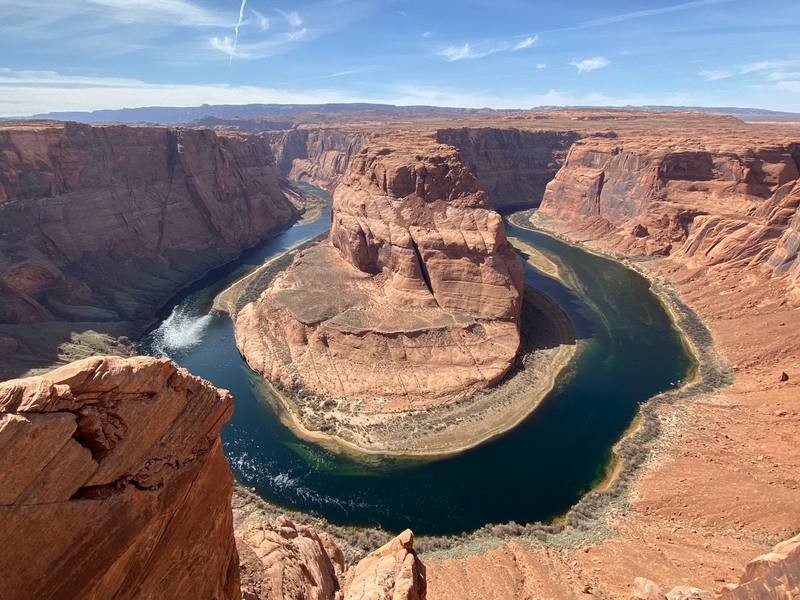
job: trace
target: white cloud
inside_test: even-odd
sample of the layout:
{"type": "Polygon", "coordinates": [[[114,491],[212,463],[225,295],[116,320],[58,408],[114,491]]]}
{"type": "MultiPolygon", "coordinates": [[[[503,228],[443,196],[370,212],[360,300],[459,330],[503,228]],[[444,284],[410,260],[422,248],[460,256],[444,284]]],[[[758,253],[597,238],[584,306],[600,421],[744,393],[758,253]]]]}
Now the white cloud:
{"type": "Polygon", "coordinates": [[[433,33],[432,31],[425,31],[422,33],[422,37],[426,39],[432,37],[433,33]]]}
{"type": "Polygon", "coordinates": [[[775,71],[768,74],[768,78],[774,81],[791,80],[800,80],[800,72],[775,71]]]}
{"type": "Polygon", "coordinates": [[[448,61],[451,62],[467,59],[471,59],[482,58],[494,52],[492,50],[484,51],[476,51],[469,43],[465,43],[462,45],[456,45],[448,46],[440,50],[439,54],[448,61]]]}
{"type": "Polygon", "coordinates": [[[699,75],[710,81],[716,81],[729,78],[767,70],[774,68],[775,64],[771,61],[762,61],[758,62],[743,64],[720,68],[699,71],[699,75]]]}
{"type": "Polygon", "coordinates": [[[270,21],[267,17],[257,10],[251,9],[251,13],[254,15],[257,25],[261,31],[266,31],[271,25],[270,21]]]}
{"type": "Polygon", "coordinates": [[[237,55],[237,50],[235,40],[228,36],[218,37],[214,36],[209,40],[210,46],[214,49],[218,50],[232,57],[237,55]]]}
{"type": "MultiPolygon", "coordinates": [[[[796,80],[788,80],[780,81],[774,85],[775,89],[792,93],[800,94],[800,79],[796,80]]],[[[796,105],[793,110],[796,112],[797,108],[796,105]]]]}
{"type": "MultiPolygon", "coordinates": [[[[160,23],[166,21],[174,25],[189,26],[222,26],[231,24],[229,18],[222,14],[204,7],[188,0],[71,0],[67,2],[61,2],[59,7],[53,7],[57,11],[72,11],[78,13],[97,8],[103,12],[103,16],[125,23],[146,23],[153,22],[160,23]]],[[[52,3],[45,2],[38,0],[31,2],[22,2],[29,6],[38,4],[52,6],[52,3]]]]}
{"type": "Polygon", "coordinates": [[[604,68],[605,68],[611,63],[608,59],[602,56],[595,56],[597,57],[592,57],[581,60],[572,60],[569,64],[577,68],[579,72],[587,72],[604,68]]]}
{"type": "Polygon", "coordinates": [[[290,26],[295,29],[299,28],[303,25],[303,21],[298,12],[296,11],[284,12],[286,11],[277,10],[284,18],[290,26]]]}
{"type": "Polygon", "coordinates": [[[529,48],[537,44],[538,40],[538,34],[533,36],[529,36],[519,42],[513,46],[512,50],[517,51],[529,48]]]}
{"type": "Polygon", "coordinates": [[[547,68],[547,64],[543,63],[537,63],[534,67],[538,70],[542,70],[547,68]]]}
{"type": "Polygon", "coordinates": [[[734,0],[695,0],[653,9],[647,9],[614,15],[583,22],[573,27],[565,28],[568,29],[577,29],[602,26],[612,24],[670,13],[732,2],[734,0]]]}
{"type": "Polygon", "coordinates": [[[477,59],[503,52],[514,52],[532,47],[538,42],[538,35],[529,36],[513,44],[507,41],[502,41],[491,43],[474,44],[469,42],[447,46],[439,50],[438,54],[446,60],[451,62],[468,59],[477,59]]]}
{"type": "Polygon", "coordinates": [[[0,116],[16,116],[58,111],[82,111],[158,105],[163,106],[195,106],[203,104],[296,103],[357,102],[365,99],[341,91],[324,89],[295,91],[256,86],[237,86],[219,83],[197,84],[157,84],[131,79],[63,75],[50,71],[23,71],[5,70],[0,73],[0,116]]]}

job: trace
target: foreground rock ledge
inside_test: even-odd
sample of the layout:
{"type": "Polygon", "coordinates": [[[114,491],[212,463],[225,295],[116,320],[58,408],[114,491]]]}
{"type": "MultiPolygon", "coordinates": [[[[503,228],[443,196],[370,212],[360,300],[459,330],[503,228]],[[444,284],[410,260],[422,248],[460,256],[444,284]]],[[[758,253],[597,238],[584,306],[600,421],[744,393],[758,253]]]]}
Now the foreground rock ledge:
{"type": "Polygon", "coordinates": [[[232,397],[168,361],[141,357],[128,359],[106,357],[78,361],[40,377],[8,381],[0,385],[0,572],[0,596],[5,600],[87,598],[185,598],[189,590],[194,598],[239,599],[238,559],[233,536],[231,501],[233,479],[222,450],[219,431],[232,412],[232,397]]]}
{"type": "MultiPolygon", "coordinates": [[[[390,414],[445,405],[496,383],[510,370],[520,344],[519,327],[523,282],[522,264],[507,240],[501,217],[491,207],[488,198],[453,148],[433,141],[392,137],[387,145],[375,144],[358,153],[334,194],[333,221],[329,240],[302,252],[255,302],[244,307],[236,318],[236,339],[241,352],[254,369],[282,386],[343,413],[390,414]]],[[[320,407],[306,401],[304,411],[318,412],[320,407]]]]}

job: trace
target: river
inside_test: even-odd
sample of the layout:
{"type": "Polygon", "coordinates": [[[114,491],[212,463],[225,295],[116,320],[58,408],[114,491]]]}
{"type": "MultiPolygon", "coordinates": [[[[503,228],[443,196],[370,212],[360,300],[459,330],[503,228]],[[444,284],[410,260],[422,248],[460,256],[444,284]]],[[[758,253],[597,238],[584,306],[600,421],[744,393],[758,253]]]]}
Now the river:
{"type": "MultiPolygon", "coordinates": [[[[546,521],[563,513],[604,476],[611,459],[611,448],[632,422],[639,404],[657,393],[677,387],[694,366],[668,314],[644,277],[616,262],[581,250],[544,234],[508,225],[508,234],[535,247],[558,265],[563,281],[551,278],[526,263],[526,282],[548,294],[566,311],[575,326],[580,350],[553,390],[529,418],[505,435],[458,456],[437,460],[353,459],[299,439],[283,425],[265,397],[267,393],[236,350],[231,319],[224,315],[208,314],[212,298],[230,282],[295,245],[324,233],[330,225],[330,207],[316,222],[298,224],[187,288],[163,311],[161,323],[139,343],[142,353],[169,357],[192,372],[234,393],[235,414],[223,431],[224,447],[237,478],[269,501],[288,508],[316,514],[340,524],[379,526],[394,532],[411,526],[417,534],[450,534],[473,530],[487,523],[546,521]]],[[[305,186],[329,201],[328,192],[305,186]]]]}

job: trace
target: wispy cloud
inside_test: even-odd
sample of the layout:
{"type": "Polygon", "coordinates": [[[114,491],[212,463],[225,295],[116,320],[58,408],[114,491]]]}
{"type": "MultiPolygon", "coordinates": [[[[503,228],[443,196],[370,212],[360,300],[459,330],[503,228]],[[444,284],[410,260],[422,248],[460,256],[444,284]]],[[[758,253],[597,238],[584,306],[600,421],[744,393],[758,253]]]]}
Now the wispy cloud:
{"type": "Polygon", "coordinates": [[[252,11],[256,17],[256,22],[245,21],[244,17],[247,0],[242,0],[237,21],[234,27],[233,36],[212,36],[208,42],[210,48],[227,55],[230,63],[234,58],[251,59],[262,58],[275,55],[288,49],[307,39],[309,34],[309,29],[303,26],[303,20],[297,11],[286,12],[276,9],[286,23],[283,31],[277,32],[270,37],[253,40],[251,35],[247,41],[240,42],[240,29],[246,25],[256,25],[262,33],[270,28],[271,23],[265,16],[257,11],[252,11]]]}
{"type": "Polygon", "coordinates": [[[547,68],[547,64],[543,63],[537,63],[534,67],[538,70],[542,70],[547,68]]]}
{"type": "Polygon", "coordinates": [[[366,100],[347,92],[324,89],[309,89],[297,91],[256,86],[237,86],[220,83],[190,84],[158,84],[132,79],[66,75],[51,71],[18,71],[3,68],[0,72],[0,116],[17,116],[56,111],[77,111],[158,105],[167,106],[194,106],[204,104],[297,103],[353,102],[366,100]]]}
{"type": "Polygon", "coordinates": [[[440,49],[438,52],[439,56],[450,62],[468,59],[477,59],[503,52],[514,52],[530,48],[536,45],[538,41],[538,35],[528,36],[516,42],[503,41],[476,43],[466,42],[462,44],[453,44],[440,49]]]}
{"type": "Polygon", "coordinates": [[[529,36],[520,41],[513,46],[512,51],[517,51],[525,49],[532,47],[537,44],[538,40],[538,34],[533,36],[529,36]]]}
{"type": "Polygon", "coordinates": [[[596,27],[655,16],[676,12],[733,2],[735,0],[695,0],[657,8],[627,12],[582,22],[574,26],[564,29],[576,29],[596,27]]]}
{"type": "Polygon", "coordinates": [[[254,16],[256,20],[257,25],[261,31],[266,31],[270,26],[270,20],[264,15],[260,12],[254,9],[251,9],[251,12],[254,16]]]}
{"type": "Polygon", "coordinates": [[[717,81],[755,73],[771,72],[770,76],[775,73],[779,73],[780,70],[794,63],[783,60],[765,60],[755,62],[738,64],[710,69],[702,70],[697,74],[710,81],[717,81]]]}
{"type": "Polygon", "coordinates": [[[291,27],[295,29],[302,27],[303,23],[303,20],[297,11],[291,11],[287,12],[278,9],[277,12],[283,16],[283,17],[289,25],[291,27]]]}
{"type": "Polygon", "coordinates": [[[602,56],[597,56],[579,60],[572,60],[569,64],[577,68],[579,72],[587,72],[604,68],[609,66],[610,62],[608,59],[602,56]]]}
{"type": "MultiPolygon", "coordinates": [[[[60,3],[66,6],[56,8],[57,11],[65,10],[79,13],[90,11],[94,9],[103,11],[105,16],[124,23],[147,23],[154,22],[158,23],[168,20],[174,25],[189,26],[221,26],[230,24],[230,20],[222,13],[211,10],[199,4],[186,0],[77,0],[60,3]]],[[[24,3],[29,6],[39,4],[49,4],[52,8],[52,4],[35,0],[24,3]]]]}

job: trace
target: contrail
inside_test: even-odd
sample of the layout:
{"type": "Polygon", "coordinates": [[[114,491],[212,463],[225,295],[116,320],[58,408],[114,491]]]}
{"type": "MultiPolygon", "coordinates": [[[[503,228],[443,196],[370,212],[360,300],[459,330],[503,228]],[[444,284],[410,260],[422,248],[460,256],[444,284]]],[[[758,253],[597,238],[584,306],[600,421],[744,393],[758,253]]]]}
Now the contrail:
{"type": "Polygon", "coordinates": [[[247,0],[242,0],[240,8],[238,21],[235,27],[235,34],[234,38],[233,51],[229,58],[229,66],[232,62],[233,56],[235,55],[238,43],[239,30],[243,22],[246,5],[247,0]]]}

